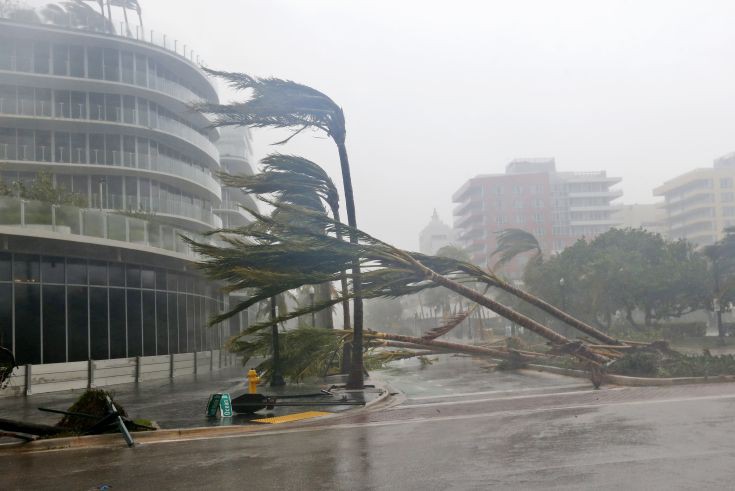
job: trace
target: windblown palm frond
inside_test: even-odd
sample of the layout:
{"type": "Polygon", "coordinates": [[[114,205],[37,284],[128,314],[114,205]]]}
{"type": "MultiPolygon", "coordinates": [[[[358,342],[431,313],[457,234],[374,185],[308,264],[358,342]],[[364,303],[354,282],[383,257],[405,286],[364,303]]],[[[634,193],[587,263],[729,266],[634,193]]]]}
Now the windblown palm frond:
{"type": "Polygon", "coordinates": [[[211,75],[224,79],[234,90],[252,90],[251,98],[245,102],[225,105],[206,103],[197,104],[197,110],[214,116],[214,126],[236,126],[286,128],[295,129],[289,138],[275,144],[285,143],[302,131],[308,128],[315,128],[325,131],[330,137],[344,141],[345,131],[345,122],[342,110],[332,99],[315,89],[292,81],[275,78],[264,78],[254,77],[246,74],[206,69],[211,75]]]}
{"type": "MultiPolygon", "coordinates": [[[[238,229],[238,233],[248,240],[228,239],[238,247],[224,248],[189,241],[195,250],[208,259],[199,264],[210,277],[227,282],[231,290],[248,289],[248,298],[212,322],[218,322],[266,298],[300,286],[338,280],[342,272],[358,257],[363,271],[360,295],[364,298],[395,297],[416,293],[428,288],[443,286],[502,315],[557,344],[568,344],[570,340],[513,310],[463,285],[469,282],[474,283],[499,284],[497,277],[471,264],[445,257],[428,256],[399,249],[356,229],[351,229],[321,213],[289,205],[271,202],[274,207],[288,210],[289,214],[300,215],[300,220],[284,222],[251,212],[262,226],[256,224],[238,229]],[[357,243],[341,241],[333,233],[341,228],[359,239],[357,243]]],[[[313,307],[306,308],[251,326],[244,334],[252,333],[277,323],[334,305],[340,298],[321,302],[313,307]]],[[[589,359],[600,363],[603,359],[594,354],[582,352],[589,359]]]]}
{"type": "Polygon", "coordinates": [[[498,237],[497,242],[497,248],[492,252],[491,256],[500,255],[495,267],[497,269],[512,261],[518,255],[530,252],[534,252],[532,260],[540,260],[542,252],[538,241],[534,235],[522,229],[510,228],[497,232],[498,237]]]}

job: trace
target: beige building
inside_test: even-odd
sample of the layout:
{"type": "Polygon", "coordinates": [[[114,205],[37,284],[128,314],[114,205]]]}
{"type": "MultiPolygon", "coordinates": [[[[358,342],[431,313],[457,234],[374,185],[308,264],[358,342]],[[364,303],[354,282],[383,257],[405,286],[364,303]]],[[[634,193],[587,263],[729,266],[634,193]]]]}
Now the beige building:
{"type": "Polygon", "coordinates": [[[649,232],[658,234],[667,237],[666,210],[662,203],[655,203],[653,204],[638,204],[620,205],[611,215],[618,223],[617,227],[625,229],[629,228],[634,229],[643,229],[649,232]]]}
{"type": "Polygon", "coordinates": [[[668,181],[654,190],[654,195],[663,197],[666,214],[666,228],[670,239],[684,238],[698,245],[709,245],[723,237],[723,228],[735,226],[735,153],[731,153],[715,160],[712,168],[701,168],[693,170],[668,181]]]}

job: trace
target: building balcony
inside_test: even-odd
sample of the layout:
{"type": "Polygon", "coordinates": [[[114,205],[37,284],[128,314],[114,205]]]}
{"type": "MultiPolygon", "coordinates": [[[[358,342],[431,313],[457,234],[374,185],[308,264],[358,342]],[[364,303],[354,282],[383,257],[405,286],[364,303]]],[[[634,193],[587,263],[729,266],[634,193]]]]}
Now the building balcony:
{"type": "Polygon", "coordinates": [[[215,243],[210,239],[200,236],[190,231],[170,226],[154,220],[148,220],[108,210],[85,209],[66,205],[57,205],[5,196],[0,196],[0,232],[5,233],[15,231],[22,235],[40,235],[51,238],[66,239],[70,237],[100,239],[102,243],[113,246],[117,243],[123,243],[130,248],[148,247],[182,256],[193,261],[199,257],[193,252],[182,236],[202,242],[215,243]]]}
{"type": "Polygon", "coordinates": [[[569,198],[607,198],[613,200],[619,198],[623,196],[623,190],[608,190],[606,191],[570,191],[567,193],[569,198]]]}

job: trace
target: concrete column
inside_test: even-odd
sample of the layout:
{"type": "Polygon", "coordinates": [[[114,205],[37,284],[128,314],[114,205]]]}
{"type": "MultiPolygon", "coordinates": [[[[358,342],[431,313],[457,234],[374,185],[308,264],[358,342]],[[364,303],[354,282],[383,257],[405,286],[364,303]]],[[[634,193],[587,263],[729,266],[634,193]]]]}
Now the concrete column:
{"type": "Polygon", "coordinates": [[[25,375],[25,394],[27,395],[31,395],[32,393],[32,365],[30,364],[26,364],[25,366],[26,370],[25,375]]]}

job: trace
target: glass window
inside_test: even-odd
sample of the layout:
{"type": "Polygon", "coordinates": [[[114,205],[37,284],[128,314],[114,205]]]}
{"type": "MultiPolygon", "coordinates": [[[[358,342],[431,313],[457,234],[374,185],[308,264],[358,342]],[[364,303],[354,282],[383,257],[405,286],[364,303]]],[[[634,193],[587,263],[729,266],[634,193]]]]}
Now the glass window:
{"type": "Polygon", "coordinates": [[[86,134],[80,133],[72,133],[70,145],[71,145],[71,161],[74,163],[78,163],[85,164],[89,162],[87,154],[87,143],[86,134]]]}
{"type": "Polygon", "coordinates": [[[116,81],[120,81],[119,50],[106,48],[104,51],[104,76],[105,80],[116,81]]]}
{"type": "Polygon", "coordinates": [[[122,82],[129,84],[134,84],[134,54],[127,52],[121,52],[122,72],[122,82]]]}
{"type": "Polygon", "coordinates": [[[86,260],[69,258],[67,261],[67,284],[74,284],[85,285],[88,283],[87,278],[87,265],[86,260]]]}
{"type": "Polygon", "coordinates": [[[62,257],[52,257],[44,256],[41,261],[41,274],[44,283],[48,283],[65,284],[65,259],[62,257]]]}
{"type": "Polygon", "coordinates": [[[11,254],[7,253],[0,252],[0,281],[11,281],[11,272],[12,268],[11,263],[11,254]]]}
{"type": "Polygon", "coordinates": [[[157,342],[156,327],[156,316],[155,293],[151,291],[142,291],[142,306],[143,326],[144,356],[152,356],[156,355],[156,346],[157,342]]]}
{"type": "Polygon", "coordinates": [[[101,165],[106,162],[105,157],[105,135],[99,134],[89,134],[89,141],[90,163],[93,164],[101,165]]]}
{"type": "Polygon", "coordinates": [[[126,289],[126,301],[127,307],[126,311],[127,325],[127,357],[142,356],[142,336],[141,313],[141,291],[134,289],[126,289]]]}
{"type": "Polygon", "coordinates": [[[140,288],[141,284],[141,277],[140,270],[137,266],[128,265],[126,268],[126,277],[127,279],[126,284],[128,288],[140,288]]]}
{"type": "Polygon", "coordinates": [[[75,77],[81,78],[85,77],[84,64],[84,47],[78,46],[69,46],[69,72],[70,76],[75,77]]]}
{"type": "Polygon", "coordinates": [[[43,285],[43,363],[60,363],[66,361],[66,320],[65,287],[62,285],[43,285]]]}
{"type": "Polygon", "coordinates": [[[51,132],[38,130],[35,134],[35,139],[36,151],[35,149],[36,160],[45,162],[49,162],[52,160],[53,150],[51,144],[51,132]]]}
{"type": "Polygon", "coordinates": [[[89,307],[90,311],[89,315],[90,319],[91,351],[91,359],[109,359],[108,346],[108,313],[107,292],[107,288],[90,288],[89,307]]]}
{"type": "Polygon", "coordinates": [[[14,55],[13,53],[14,49],[14,43],[10,39],[6,38],[0,38],[0,69],[7,70],[13,69],[12,62],[14,55]]]}
{"type": "Polygon", "coordinates": [[[723,188],[732,188],[733,186],[733,179],[728,177],[729,178],[721,178],[720,181],[720,187],[723,188]]]}
{"type": "Polygon", "coordinates": [[[105,106],[104,108],[105,101],[104,94],[96,93],[89,93],[89,119],[94,120],[103,120],[105,117],[105,106]]]}
{"type": "Polygon", "coordinates": [[[40,309],[40,285],[17,283],[15,287],[15,354],[18,364],[37,364],[41,362],[40,309]]]}
{"type": "Polygon", "coordinates": [[[193,327],[194,323],[193,318],[193,304],[188,304],[189,295],[184,294],[178,294],[178,303],[179,313],[178,317],[179,323],[179,346],[180,352],[189,352],[194,351],[195,345],[193,341],[193,327]]]}
{"type": "Polygon", "coordinates": [[[88,47],[87,50],[87,61],[88,59],[87,67],[88,77],[94,79],[103,79],[103,61],[102,48],[96,47],[88,47]]]}
{"type": "Polygon", "coordinates": [[[69,48],[67,45],[55,44],[53,47],[53,71],[54,75],[65,76],[69,76],[69,48]]]}
{"type": "Polygon", "coordinates": [[[105,135],[106,153],[106,164],[118,166],[122,164],[121,153],[121,139],[120,135],[105,135]]]}
{"type": "Polygon", "coordinates": [[[54,156],[55,162],[71,162],[70,139],[70,134],[62,132],[55,132],[54,137],[54,143],[55,149],[54,156]]]}
{"type": "Polygon", "coordinates": [[[16,86],[10,85],[4,85],[0,84],[0,113],[9,114],[17,114],[17,90],[16,86]]]}
{"type": "Polygon", "coordinates": [[[73,91],[71,93],[70,106],[71,110],[70,112],[71,118],[76,119],[88,119],[87,110],[87,94],[83,92],[73,91]]]}
{"type": "Polygon", "coordinates": [[[29,87],[18,87],[18,113],[23,115],[30,116],[35,115],[35,93],[33,88],[29,87]]]}
{"type": "Polygon", "coordinates": [[[147,60],[145,56],[141,55],[135,55],[135,84],[142,86],[147,86],[147,60]]]}
{"type": "Polygon", "coordinates": [[[53,108],[52,97],[52,91],[49,89],[35,89],[35,114],[38,116],[46,116],[51,117],[53,108]]]}
{"type": "Polygon", "coordinates": [[[16,43],[16,70],[23,72],[32,72],[32,64],[33,46],[30,41],[18,40],[16,43]]]}
{"type": "Polygon", "coordinates": [[[168,314],[167,321],[168,343],[170,353],[179,353],[178,321],[178,312],[177,295],[174,293],[168,293],[167,306],[168,314]]]}
{"type": "Polygon", "coordinates": [[[111,286],[125,286],[125,281],[124,268],[122,264],[116,263],[109,263],[108,267],[109,277],[109,282],[111,286]]]}
{"type": "Polygon", "coordinates": [[[50,70],[50,45],[46,42],[34,42],[34,73],[48,74],[50,70]]]}
{"type": "Polygon", "coordinates": [[[88,287],[84,286],[67,286],[67,293],[68,321],[68,362],[89,360],[88,339],[88,287]]]}
{"type": "Polygon", "coordinates": [[[39,263],[40,259],[38,255],[15,254],[14,261],[14,266],[13,270],[14,274],[14,281],[31,282],[36,282],[40,281],[40,267],[39,263]]]}
{"type": "Polygon", "coordinates": [[[167,297],[166,293],[158,292],[156,295],[156,346],[156,355],[169,354],[168,343],[168,327],[167,316],[168,312],[167,305],[167,297]]]}
{"type": "Polygon", "coordinates": [[[0,345],[12,351],[13,347],[12,322],[12,305],[13,301],[12,292],[12,284],[8,283],[0,283],[0,345]]]}
{"type": "Polygon", "coordinates": [[[126,357],[126,318],[125,289],[109,288],[109,325],[110,347],[110,358],[117,358],[126,357]]]}
{"type": "Polygon", "coordinates": [[[122,120],[121,97],[118,95],[105,94],[105,117],[106,121],[121,122],[122,120]]]}
{"type": "Polygon", "coordinates": [[[108,282],[107,275],[107,263],[98,261],[90,261],[88,266],[89,270],[89,281],[91,285],[106,286],[108,282]]]}
{"type": "Polygon", "coordinates": [[[17,147],[16,130],[11,128],[0,128],[0,158],[15,160],[18,158],[17,153],[17,147]]]}
{"type": "Polygon", "coordinates": [[[142,285],[143,288],[151,289],[155,288],[155,274],[153,270],[148,269],[144,269],[141,271],[142,285]]]}

